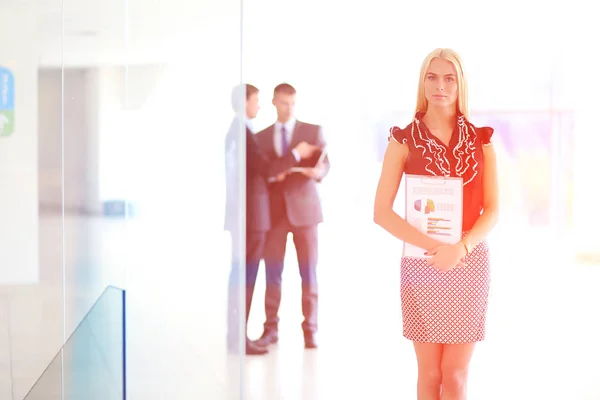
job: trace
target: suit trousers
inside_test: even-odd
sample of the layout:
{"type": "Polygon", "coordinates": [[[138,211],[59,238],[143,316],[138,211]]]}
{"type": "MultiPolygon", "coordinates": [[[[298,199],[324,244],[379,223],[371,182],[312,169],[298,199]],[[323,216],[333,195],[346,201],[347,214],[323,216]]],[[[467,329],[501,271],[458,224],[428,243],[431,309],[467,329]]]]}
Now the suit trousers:
{"type": "Polygon", "coordinates": [[[239,260],[244,258],[239,251],[239,241],[232,234],[232,264],[229,277],[228,298],[228,317],[227,338],[229,346],[235,346],[238,340],[240,333],[241,315],[245,314],[245,322],[247,323],[251,307],[255,284],[260,262],[263,256],[264,249],[266,238],[266,232],[262,231],[248,231],[246,234],[246,248],[245,263],[239,260]],[[245,303],[241,304],[240,299],[245,296],[245,303]],[[245,279],[241,279],[243,270],[245,273],[245,279]],[[246,309],[240,312],[241,307],[246,309]]]}
{"type": "Polygon", "coordinates": [[[264,326],[264,331],[277,331],[279,320],[278,314],[281,298],[282,275],[288,234],[292,233],[296,251],[302,285],[302,310],[304,318],[302,328],[305,333],[313,333],[317,331],[318,309],[318,289],[316,269],[318,258],[318,225],[300,227],[292,226],[286,217],[282,217],[267,234],[264,258],[265,262],[266,282],[265,307],[266,319],[264,326]]]}

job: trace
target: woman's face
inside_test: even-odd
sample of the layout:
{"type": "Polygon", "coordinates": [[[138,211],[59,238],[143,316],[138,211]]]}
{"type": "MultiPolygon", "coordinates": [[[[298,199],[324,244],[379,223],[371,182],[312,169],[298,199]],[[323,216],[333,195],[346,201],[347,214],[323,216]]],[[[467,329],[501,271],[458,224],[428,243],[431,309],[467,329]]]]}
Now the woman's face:
{"type": "Polygon", "coordinates": [[[453,64],[449,61],[439,58],[433,58],[426,72],[424,84],[425,96],[428,102],[428,107],[448,107],[455,106],[458,96],[458,90],[457,73],[453,64]]]}

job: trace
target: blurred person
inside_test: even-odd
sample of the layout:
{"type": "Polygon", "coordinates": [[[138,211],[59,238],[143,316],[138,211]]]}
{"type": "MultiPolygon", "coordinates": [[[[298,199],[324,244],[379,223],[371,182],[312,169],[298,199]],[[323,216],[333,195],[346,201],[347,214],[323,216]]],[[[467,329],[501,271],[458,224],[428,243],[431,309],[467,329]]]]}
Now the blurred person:
{"type": "Polygon", "coordinates": [[[316,336],[317,328],[318,294],[317,275],[316,271],[318,258],[318,224],[324,221],[317,185],[328,174],[330,163],[325,151],[325,143],[320,126],[299,121],[294,116],[296,89],[285,82],[275,87],[272,103],[277,111],[277,122],[257,134],[257,141],[272,161],[287,152],[289,147],[304,141],[320,147],[324,158],[321,162],[314,161],[311,167],[305,168],[298,172],[280,174],[269,187],[272,227],[267,236],[265,251],[266,291],[265,298],[265,309],[266,319],[263,333],[257,342],[263,347],[278,341],[279,308],[281,299],[282,276],[288,233],[292,233],[297,256],[302,284],[302,311],[304,318],[302,325],[304,336],[305,348],[317,348],[316,336]]]}
{"type": "Polygon", "coordinates": [[[412,121],[405,129],[392,126],[377,189],[374,208],[374,222],[399,239],[423,249],[426,259],[401,257],[401,296],[403,327],[403,335],[414,343],[418,367],[417,391],[419,400],[445,400],[466,399],[466,387],[468,368],[476,343],[484,339],[490,277],[490,260],[485,239],[498,220],[498,193],[496,156],[491,140],[493,129],[489,127],[476,127],[469,122],[467,83],[459,55],[451,49],[436,49],[426,57],[422,65],[418,87],[416,112],[412,121]],[[403,173],[421,175],[461,177],[463,184],[463,239],[453,244],[445,244],[421,233],[392,210],[403,173]]]}
{"type": "MultiPolygon", "coordinates": [[[[250,310],[259,263],[263,256],[266,233],[271,227],[267,180],[295,166],[304,159],[311,157],[318,147],[302,141],[279,157],[268,158],[257,144],[253,131],[252,122],[259,110],[259,91],[254,85],[244,84],[235,87],[232,93],[232,104],[236,115],[226,136],[226,200],[225,229],[232,234],[232,265],[229,281],[228,314],[228,329],[227,340],[230,351],[236,351],[240,313],[238,312],[239,298],[242,288],[240,284],[240,268],[242,256],[239,252],[239,235],[245,233],[245,242],[246,308],[245,315],[247,323],[250,310]],[[238,159],[245,158],[246,164],[246,194],[245,232],[239,222],[240,215],[239,176],[238,159]],[[243,127],[245,127],[245,157],[242,153],[243,144],[239,140],[243,127]]],[[[249,340],[246,335],[246,354],[253,355],[267,354],[268,350],[249,340]]]]}

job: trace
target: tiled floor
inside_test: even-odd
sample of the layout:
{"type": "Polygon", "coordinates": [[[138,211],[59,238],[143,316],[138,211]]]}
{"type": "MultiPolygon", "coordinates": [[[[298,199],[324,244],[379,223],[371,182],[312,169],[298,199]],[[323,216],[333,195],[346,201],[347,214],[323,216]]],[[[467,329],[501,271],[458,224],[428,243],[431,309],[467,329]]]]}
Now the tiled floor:
{"type": "MultiPolygon", "coordinates": [[[[129,399],[239,399],[274,400],[306,400],[339,398],[414,399],[415,363],[411,343],[401,337],[399,290],[399,244],[365,218],[360,223],[346,224],[343,218],[331,218],[321,229],[320,282],[320,349],[306,352],[302,346],[299,278],[293,250],[289,252],[285,271],[280,342],[266,357],[248,357],[242,360],[225,352],[225,305],[228,269],[226,234],[209,237],[190,223],[177,224],[167,220],[159,225],[164,232],[177,229],[178,235],[156,235],[156,230],[142,222],[126,226],[114,221],[77,220],[67,224],[71,240],[67,266],[67,332],[71,329],[107,283],[121,282],[129,288],[129,399]],[[92,265],[111,265],[103,273],[92,265]],[[209,242],[215,246],[198,248],[197,243],[209,242]],[[240,370],[245,372],[240,389],[240,370]]],[[[469,390],[471,399],[558,399],[581,400],[600,399],[599,337],[600,267],[574,265],[551,250],[546,240],[531,243],[532,232],[499,229],[492,241],[494,268],[488,339],[479,346],[473,359],[469,390]]],[[[0,399],[21,399],[61,345],[63,332],[60,262],[52,259],[46,248],[44,284],[27,288],[2,289],[0,296],[0,399]]],[[[261,333],[264,281],[261,269],[249,329],[251,337],[261,333]]],[[[58,221],[48,218],[41,222],[49,239],[58,221]]]]}

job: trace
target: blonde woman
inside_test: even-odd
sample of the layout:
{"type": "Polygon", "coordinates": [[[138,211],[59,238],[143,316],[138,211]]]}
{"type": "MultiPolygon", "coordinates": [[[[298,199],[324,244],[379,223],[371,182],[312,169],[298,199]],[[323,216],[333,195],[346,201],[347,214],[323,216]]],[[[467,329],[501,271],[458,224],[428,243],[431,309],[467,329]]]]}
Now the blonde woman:
{"type": "Polygon", "coordinates": [[[430,258],[424,259],[403,257],[401,264],[401,292],[403,327],[403,335],[413,342],[418,364],[417,400],[466,400],[466,385],[468,368],[476,343],[484,339],[490,280],[488,248],[485,239],[496,223],[498,216],[498,192],[496,158],[491,141],[493,128],[477,128],[469,122],[467,83],[459,55],[451,49],[436,49],[425,58],[421,68],[415,117],[406,128],[392,127],[377,190],[374,211],[374,221],[400,240],[421,247],[430,258]],[[445,244],[418,231],[392,210],[403,173],[423,175],[461,177],[463,181],[463,238],[459,243],[445,244]]]}

